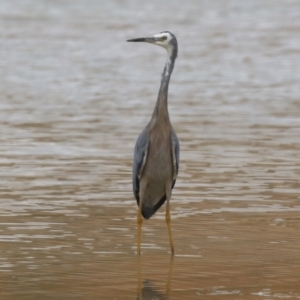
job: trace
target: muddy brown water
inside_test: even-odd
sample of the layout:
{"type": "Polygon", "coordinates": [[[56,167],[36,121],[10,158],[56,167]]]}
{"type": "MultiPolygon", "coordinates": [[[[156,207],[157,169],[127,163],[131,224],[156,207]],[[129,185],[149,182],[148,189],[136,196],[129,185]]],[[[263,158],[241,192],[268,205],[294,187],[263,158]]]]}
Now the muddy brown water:
{"type": "Polygon", "coordinates": [[[0,6],[1,63],[0,74],[0,167],[0,293],[1,299],[164,299],[291,299],[300,299],[300,201],[299,197],[300,155],[300,5],[298,1],[183,1],[142,3],[137,1],[71,1],[3,0],[0,6]],[[172,197],[171,207],[176,255],[171,262],[163,208],[152,218],[144,223],[141,261],[136,257],[136,206],[131,189],[131,169],[133,148],[136,138],[151,116],[166,55],[163,49],[145,44],[128,44],[125,39],[154,34],[163,30],[172,30],[179,40],[179,55],[170,84],[169,107],[171,118],[181,143],[181,159],[179,176],[172,197]]]}

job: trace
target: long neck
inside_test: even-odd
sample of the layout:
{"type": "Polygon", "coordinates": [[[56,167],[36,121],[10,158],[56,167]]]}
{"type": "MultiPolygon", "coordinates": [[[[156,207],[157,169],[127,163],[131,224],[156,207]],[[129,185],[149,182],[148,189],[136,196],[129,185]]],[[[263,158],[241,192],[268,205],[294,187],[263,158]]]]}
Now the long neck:
{"type": "Polygon", "coordinates": [[[165,121],[169,121],[168,104],[168,88],[170,79],[174,66],[177,55],[177,47],[172,47],[168,52],[168,58],[166,63],[164,69],[162,76],[161,83],[155,108],[154,109],[152,117],[152,120],[155,120],[156,122],[165,121]]]}

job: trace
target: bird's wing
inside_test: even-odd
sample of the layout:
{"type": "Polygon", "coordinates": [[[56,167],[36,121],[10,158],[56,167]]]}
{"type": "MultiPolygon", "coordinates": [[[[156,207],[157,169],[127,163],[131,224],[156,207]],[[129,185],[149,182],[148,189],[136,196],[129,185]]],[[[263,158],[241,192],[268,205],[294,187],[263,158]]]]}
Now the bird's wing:
{"type": "Polygon", "coordinates": [[[146,127],[139,136],[136,143],[134,152],[133,167],[133,192],[138,204],[139,204],[139,184],[141,175],[146,162],[148,150],[149,140],[149,132],[147,128],[148,127],[146,127]]]}
{"type": "Polygon", "coordinates": [[[173,184],[172,188],[175,184],[175,182],[178,174],[179,168],[179,158],[180,148],[179,141],[176,134],[174,130],[172,129],[171,137],[172,141],[172,155],[174,172],[173,177],[173,184]]]}

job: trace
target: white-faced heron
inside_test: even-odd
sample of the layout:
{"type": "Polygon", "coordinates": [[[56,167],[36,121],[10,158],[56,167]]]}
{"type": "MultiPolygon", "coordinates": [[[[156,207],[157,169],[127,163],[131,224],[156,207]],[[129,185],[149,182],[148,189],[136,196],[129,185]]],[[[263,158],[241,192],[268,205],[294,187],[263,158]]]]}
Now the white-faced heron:
{"type": "Polygon", "coordinates": [[[171,228],[170,205],[171,194],[177,177],[179,165],[179,142],[175,132],[171,124],[168,111],[168,88],[170,79],[174,66],[178,50],[177,41],[175,35],[168,31],[164,31],[151,37],[131,39],[127,42],[145,42],[161,46],[167,50],[168,56],[163,72],[158,96],[154,110],[150,121],[139,136],[137,140],[134,152],[133,169],[133,192],[139,207],[137,218],[138,229],[137,244],[137,251],[140,255],[141,231],[143,218],[148,219],[167,201],[165,218],[167,222],[171,251],[174,255],[174,247],[171,228]]]}

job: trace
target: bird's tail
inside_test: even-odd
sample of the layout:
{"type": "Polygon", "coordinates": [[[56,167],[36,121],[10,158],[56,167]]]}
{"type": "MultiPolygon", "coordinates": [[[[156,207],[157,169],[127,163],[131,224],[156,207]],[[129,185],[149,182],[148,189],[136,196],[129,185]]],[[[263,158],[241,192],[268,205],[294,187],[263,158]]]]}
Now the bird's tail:
{"type": "Polygon", "coordinates": [[[159,208],[163,205],[166,200],[166,195],[164,195],[159,201],[156,205],[152,206],[146,206],[145,203],[142,207],[142,215],[145,220],[146,218],[146,220],[151,218],[159,208]]]}

